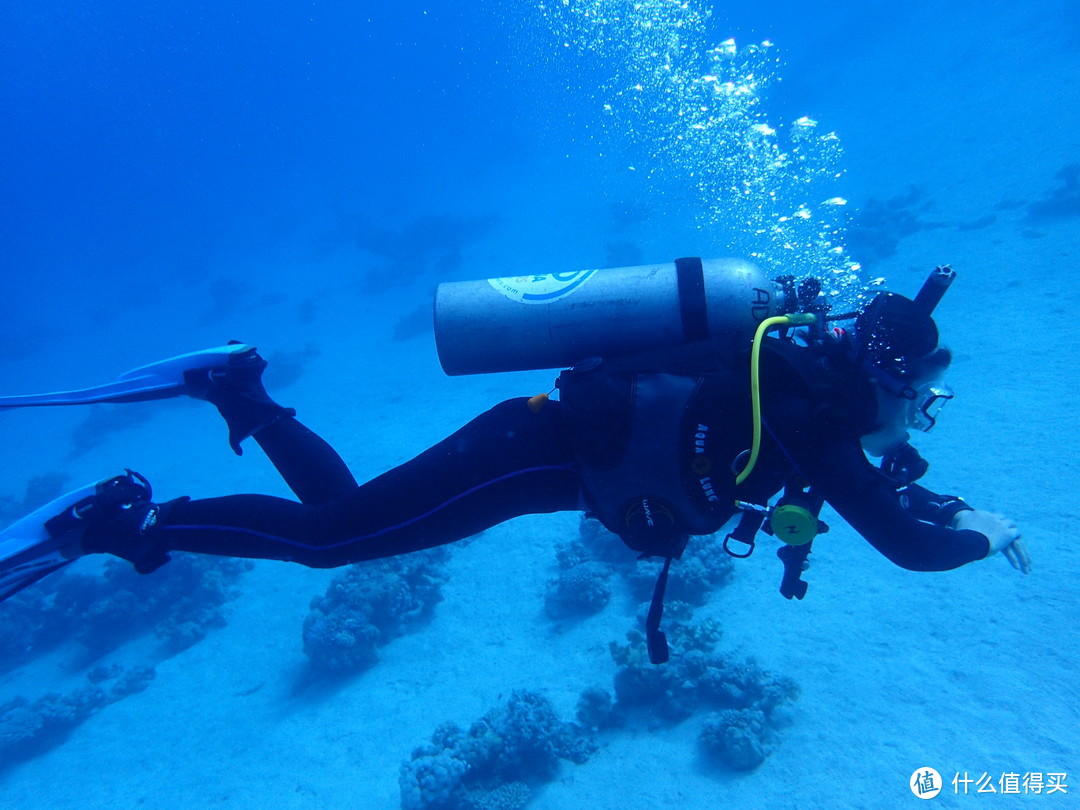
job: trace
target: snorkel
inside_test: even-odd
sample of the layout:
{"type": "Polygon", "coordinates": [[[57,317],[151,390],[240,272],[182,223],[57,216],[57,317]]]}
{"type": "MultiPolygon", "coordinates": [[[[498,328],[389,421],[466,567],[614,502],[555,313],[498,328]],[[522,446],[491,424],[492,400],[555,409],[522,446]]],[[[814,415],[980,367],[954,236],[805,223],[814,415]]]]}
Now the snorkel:
{"type": "Polygon", "coordinates": [[[914,299],[915,304],[925,310],[926,314],[930,316],[944,295],[955,279],[956,275],[950,266],[944,265],[935,268],[928,277],[914,299]]]}

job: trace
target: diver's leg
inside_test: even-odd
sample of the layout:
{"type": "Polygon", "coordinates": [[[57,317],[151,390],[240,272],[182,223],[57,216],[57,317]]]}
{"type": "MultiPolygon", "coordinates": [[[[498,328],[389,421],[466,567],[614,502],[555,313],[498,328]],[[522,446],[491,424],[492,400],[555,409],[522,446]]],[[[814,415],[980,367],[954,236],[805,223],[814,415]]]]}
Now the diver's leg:
{"type": "Polygon", "coordinates": [[[295,419],[295,410],[277,404],[265,390],[261,377],[268,363],[252,349],[232,357],[227,368],[197,372],[187,378],[187,386],[192,396],[208,401],[215,405],[229,427],[229,444],[237,454],[241,454],[240,442],[250,435],[258,443],[290,488],[303,503],[322,504],[336,500],[356,488],[357,484],[347,466],[330,445],[295,419]]]}
{"type": "Polygon", "coordinates": [[[298,499],[305,504],[317,505],[331,503],[354,491],[358,485],[350,470],[334,449],[322,438],[291,416],[287,416],[256,432],[253,437],[298,499]]]}
{"type": "MultiPolygon", "coordinates": [[[[538,414],[532,412],[521,398],[500,404],[417,457],[326,504],[301,504],[269,496],[245,495],[173,503],[156,521],[144,540],[162,551],[184,551],[291,561],[314,567],[331,567],[409,552],[458,540],[519,515],[579,509],[580,485],[578,470],[558,403],[550,403],[538,414]]],[[[114,533],[88,532],[84,549],[132,557],[114,533]]]]}

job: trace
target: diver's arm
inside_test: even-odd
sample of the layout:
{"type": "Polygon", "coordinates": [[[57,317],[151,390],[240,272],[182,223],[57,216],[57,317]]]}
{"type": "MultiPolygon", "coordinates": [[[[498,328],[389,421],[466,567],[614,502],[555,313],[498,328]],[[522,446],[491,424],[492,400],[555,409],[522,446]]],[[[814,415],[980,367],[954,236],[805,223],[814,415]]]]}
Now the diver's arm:
{"type": "Polygon", "coordinates": [[[940,495],[916,484],[910,484],[897,490],[901,505],[917,519],[943,526],[950,526],[955,517],[962,511],[974,511],[960,496],[948,495],[940,495]]]}
{"type": "Polygon", "coordinates": [[[859,445],[854,442],[838,442],[798,460],[800,471],[850,525],[879,551],[894,563],[908,570],[927,571],[949,570],[986,557],[991,551],[991,543],[986,535],[977,530],[948,527],[919,519],[929,507],[921,506],[914,512],[905,508],[893,485],[869,463],[859,445]]]}
{"type": "Polygon", "coordinates": [[[898,490],[901,505],[918,519],[958,530],[970,530],[978,532],[988,538],[989,546],[988,557],[1000,552],[1014,568],[1026,574],[1031,572],[1031,561],[1024,545],[1020,540],[1020,533],[1015,523],[1002,515],[974,509],[958,496],[937,494],[919,485],[911,484],[898,490]]]}

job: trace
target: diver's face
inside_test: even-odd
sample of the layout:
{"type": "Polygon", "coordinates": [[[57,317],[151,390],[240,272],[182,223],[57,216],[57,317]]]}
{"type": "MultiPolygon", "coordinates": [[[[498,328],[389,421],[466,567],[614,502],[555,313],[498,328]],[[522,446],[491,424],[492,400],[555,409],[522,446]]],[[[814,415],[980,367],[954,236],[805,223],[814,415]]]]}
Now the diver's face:
{"type": "Polygon", "coordinates": [[[940,410],[953,396],[952,389],[945,385],[943,377],[948,364],[947,359],[944,364],[927,374],[923,380],[908,389],[909,397],[891,393],[880,385],[876,389],[877,413],[877,428],[861,438],[863,449],[872,456],[882,457],[896,451],[910,439],[909,430],[929,431],[935,424],[940,410]]]}
{"type": "Polygon", "coordinates": [[[861,437],[862,448],[871,456],[882,457],[900,448],[909,438],[909,401],[890,394],[879,387],[876,392],[878,429],[861,437]]]}

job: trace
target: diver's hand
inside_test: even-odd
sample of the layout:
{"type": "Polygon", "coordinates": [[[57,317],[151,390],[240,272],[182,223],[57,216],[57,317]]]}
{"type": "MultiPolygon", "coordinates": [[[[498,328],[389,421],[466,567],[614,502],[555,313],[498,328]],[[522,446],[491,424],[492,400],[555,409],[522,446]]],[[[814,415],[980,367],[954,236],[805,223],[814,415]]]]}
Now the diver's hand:
{"type": "Polygon", "coordinates": [[[1032,565],[1030,557],[1023,542],[1017,537],[1011,544],[1002,550],[1002,554],[1010,563],[1015,569],[1019,570],[1025,575],[1030,573],[1032,565]]]}
{"type": "Polygon", "coordinates": [[[965,510],[957,513],[950,524],[951,528],[961,530],[973,530],[987,537],[990,547],[987,558],[1000,551],[1013,567],[1027,575],[1031,570],[1031,560],[1023,543],[1018,528],[1014,522],[997,513],[992,513],[980,510],[965,510]]]}

